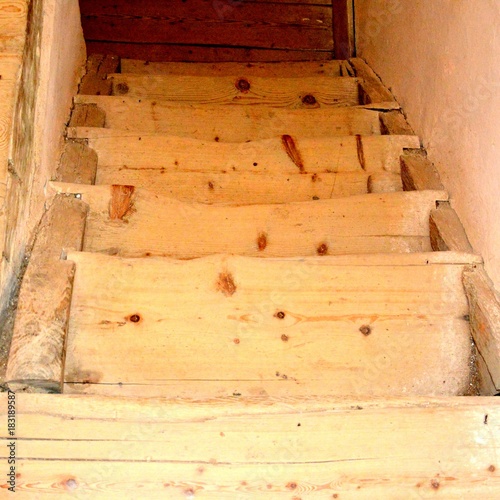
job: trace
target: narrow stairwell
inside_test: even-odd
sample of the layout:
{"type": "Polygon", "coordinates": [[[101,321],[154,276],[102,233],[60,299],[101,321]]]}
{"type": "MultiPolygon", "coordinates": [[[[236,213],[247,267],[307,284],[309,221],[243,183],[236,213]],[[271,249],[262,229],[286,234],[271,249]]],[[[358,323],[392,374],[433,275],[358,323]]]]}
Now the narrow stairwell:
{"type": "Polygon", "coordinates": [[[59,201],[53,205],[66,258],[68,286],[62,306],[69,319],[66,337],[64,321],[46,335],[51,347],[52,362],[26,361],[33,348],[23,335],[21,306],[7,374],[11,387],[37,386],[65,393],[203,398],[235,396],[453,396],[473,393],[473,349],[468,319],[468,303],[462,283],[463,270],[482,262],[465,243],[437,253],[437,228],[430,222],[449,199],[437,177],[426,190],[404,190],[417,165],[428,167],[418,139],[407,126],[395,100],[361,60],[308,63],[217,64],[147,63],[125,60],[108,57],[93,57],[77,96],[58,179],[49,184],[59,201]]]}
{"type": "Polygon", "coordinates": [[[499,497],[496,439],[500,412],[496,398],[461,396],[497,393],[500,365],[493,337],[500,321],[498,304],[487,284],[480,257],[474,254],[441,181],[392,95],[363,61],[234,64],[150,63],[107,56],[91,56],[76,98],[57,175],[46,184],[49,207],[41,222],[21,289],[7,371],[8,397],[19,422],[14,433],[20,454],[15,487],[41,495],[57,493],[102,499],[171,498],[189,499],[430,498],[499,497]]]}

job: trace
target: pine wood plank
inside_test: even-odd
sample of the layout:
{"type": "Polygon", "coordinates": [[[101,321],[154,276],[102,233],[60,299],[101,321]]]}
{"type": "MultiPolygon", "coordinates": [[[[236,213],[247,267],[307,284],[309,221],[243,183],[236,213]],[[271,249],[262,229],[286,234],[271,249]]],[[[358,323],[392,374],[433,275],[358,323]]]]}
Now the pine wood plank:
{"type": "Polygon", "coordinates": [[[105,127],[105,112],[95,104],[91,103],[92,104],[75,104],[71,116],[69,124],[70,127],[105,127]]]}
{"type": "Polygon", "coordinates": [[[242,173],[291,174],[298,173],[309,174],[335,172],[389,172],[400,175],[400,156],[404,148],[412,147],[419,142],[418,137],[408,136],[334,136],[326,138],[311,138],[294,137],[286,135],[264,140],[239,143],[210,142],[178,137],[140,134],[123,137],[118,136],[89,138],[88,143],[99,155],[98,183],[119,183],[139,186],[133,182],[118,182],[122,179],[134,179],[135,175],[142,176],[145,172],[161,174],[174,171],[179,172],[242,173]]]}
{"type": "Polygon", "coordinates": [[[60,195],[56,197],[42,220],[22,283],[18,303],[12,341],[10,349],[6,375],[6,382],[11,390],[22,390],[28,389],[50,392],[61,392],[64,362],[64,350],[74,274],[74,263],[61,259],[67,249],[81,250],[87,207],[81,201],[60,195]]]}
{"type": "Polygon", "coordinates": [[[67,350],[65,383],[77,391],[82,384],[90,394],[94,385],[110,385],[103,390],[126,394],[129,386],[142,385],[144,395],[149,395],[148,386],[152,385],[153,395],[166,382],[164,394],[173,397],[205,397],[237,394],[304,395],[459,395],[469,387],[470,334],[465,316],[469,310],[461,282],[464,265],[380,266],[337,266],[332,262],[248,259],[240,257],[218,256],[188,261],[170,261],[163,259],[123,259],[96,254],[72,253],[70,257],[77,265],[67,350]],[[203,380],[218,382],[207,388],[203,380]]]}
{"type": "Polygon", "coordinates": [[[336,77],[343,76],[340,71],[341,61],[335,60],[327,61],[285,62],[234,63],[230,62],[212,63],[187,63],[165,62],[154,62],[125,58],[120,61],[122,73],[135,74],[172,74],[192,76],[230,76],[239,75],[243,77],[259,77],[276,78],[304,76],[321,76],[336,77]]]}
{"type": "Polygon", "coordinates": [[[408,152],[401,157],[401,173],[404,191],[432,189],[443,189],[439,174],[434,166],[428,159],[423,151],[419,149],[413,152],[408,152]]]}
{"type": "MultiPolygon", "coordinates": [[[[197,497],[215,499],[254,498],[378,498],[393,499],[441,496],[452,499],[498,497],[500,492],[496,444],[498,440],[499,398],[422,398],[363,400],[327,398],[220,398],[201,401],[77,396],[58,395],[56,405],[53,398],[34,394],[19,394],[16,401],[18,417],[17,446],[24,459],[17,462],[17,493],[45,498],[57,494],[107,499],[135,499],[139,496],[181,498],[197,497]]],[[[2,394],[0,404],[2,418],[6,418],[7,396],[2,394]]],[[[1,436],[8,443],[7,428],[4,424],[1,436]]],[[[1,459],[6,460],[8,450],[6,446],[1,459]]]]}
{"type": "Polygon", "coordinates": [[[484,379],[490,379],[497,392],[500,392],[500,300],[495,292],[492,284],[482,266],[466,270],[463,281],[469,303],[470,313],[471,331],[479,353],[485,363],[481,374],[484,379]]]}
{"type": "Polygon", "coordinates": [[[128,136],[124,131],[134,131],[133,136],[139,132],[160,133],[197,139],[225,142],[244,142],[250,140],[266,139],[286,134],[296,137],[326,137],[357,134],[364,135],[380,135],[379,112],[363,109],[337,108],[321,108],[312,110],[275,108],[270,110],[263,107],[241,106],[171,106],[167,103],[159,101],[121,97],[93,96],[76,96],[75,103],[96,103],[106,114],[106,127],[119,130],[105,132],[101,131],[68,129],[68,136],[72,138],[84,138],[100,136],[104,133],[111,135],[128,136]]]}
{"type": "Polygon", "coordinates": [[[449,250],[470,253],[474,252],[470,244],[462,224],[456,213],[451,207],[449,202],[443,202],[438,205],[437,209],[431,211],[430,216],[430,235],[432,248],[436,251],[444,251],[449,250]]]}
{"type": "Polygon", "coordinates": [[[332,56],[331,50],[300,50],[246,47],[205,46],[195,45],[179,45],[174,43],[164,44],[145,44],[104,42],[87,40],[87,50],[89,54],[101,54],[112,53],[120,57],[162,62],[168,61],[185,62],[245,62],[265,62],[302,61],[324,61],[331,60],[332,56]]]}
{"type": "Polygon", "coordinates": [[[217,104],[262,105],[277,107],[284,107],[313,109],[322,106],[350,106],[359,104],[358,80],[350,77],[327,77],[321,76],[297,78],[264,78],[258,77],[244,78],[239,75],[223,77],[214,77],[175,75],[145,75],[116,73],[107,76],[112,80],[112,95],[119,96],[126,95],[132,97],[169,101],[178,104],[217,104]]]}
{"type": "Polygon", "coordinates": [[[56,181],[86,184],[94,184],[95,182],[98,158],[97,153],[86,145],[79,142],[69,140],[65,142],[63,152],[60,160],[55,179],[56,181]]]}
{"type": "Polygon", "coordinates": [[[334,51],[334,57],[337,59],[347,59],[353,57],[355,51],[354,14],[354,3],[350,0],[332,0],[333,31],[334,51]]]}
{"type": "Polygon", "coordinates": [[[169,171],[162,168],[112,168],[100,167],[97,184],[110,184],[115,183],[133,185],[159,195],[174,198],[180,201],[213,204],[260,204],[283,203],[335,198],[364,194],[368,192],[368,174],[362,171],[356,172],[330,173],[303,175],[299,173],[286,174],[277,174],[262,172],[203,172],[169,171]]]}
{"type": "Polygon", "coordinates": [[[403,190],[402,186],[401,175],[394,172],[384,171],[376,172],[369,175],[368,184],[368,193],[382,193],[402,191],[403,190]]]}
{"type": "Polygon", "coordinates": [[[175,43],[181,45],[208,45],[292,49],[333,50],[331,7],[319,5],[281,4],[254,3],[242,2],[233,4],[209,0],[195,0],[191,2],[160,2],[153,0],[144,0],[139,4],[135,1],[122,0],[118,2],[93,2],[92,8],[82,8],[82,25],[86,39],[94,41],[110,41],[115,43],[175,43]]]}
{"type": "Polygon", "coordinates": [[[362,89],[360,100],[362,104],[368,104],[390,102],[396,102],[392,94],[382,83],[380,79],[362,58],[351,58],[349,61],[350,65],[354,68],[356,76],[361,79],[361,91],[362,89]]]}
{"type": "Polygon", "coordinates": [[[390,110],[383,112],[380,116],[382,132],[384,134],[407,135],[414,135],[415,133],[400,110],[390,110]]]}
{"type": "Polygon", "coordinates": [[[84,242],[84,250],[134,257],[160,255],[178,258],[194,258],[217,253],[232,253],[242,255],[266,257],[283,257],[361,253],[412,252],[430,250],[429,227],[429,214],[437,200],[448,198],[445,192],[425,192],[372,194],[325,200],[273,205],[227,206],[186,203],[129,186],[82,186],[73,184],[51,183],[58,193],[78,193],[90,207],[84,242]]]}

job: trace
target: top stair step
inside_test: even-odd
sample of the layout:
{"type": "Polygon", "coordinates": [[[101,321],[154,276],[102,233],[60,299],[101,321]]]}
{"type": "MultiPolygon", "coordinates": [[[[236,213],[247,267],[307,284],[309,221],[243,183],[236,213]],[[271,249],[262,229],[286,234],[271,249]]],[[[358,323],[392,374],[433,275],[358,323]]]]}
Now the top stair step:
{"type": "Polygon", "coordinates": [[[174,75],[144,75],[117,73],[108,75],[112,82],[112,95],[156,99],[179,104],[218,104],[263,105],[278,107],[311,109],[322,107],[354,106],[360,104],[358,79],[347,77],[328,77],[322,76],[291,78],[279,78],[245,77],[237,74],[223,77],[174,75]]]}
{"type": "Polygon", "coordinates": [[[350,69],[345,61],[340,60],[305,62],[270,62],[240,63],[231,62],[213,63],[152,62],[133,59],[121,59],[121,73],[164,75],[217,76],[243,75],[247,77],[269,77],[273,78],[305,76],[323,76],[332,77],[349,76],[350,69]]]}

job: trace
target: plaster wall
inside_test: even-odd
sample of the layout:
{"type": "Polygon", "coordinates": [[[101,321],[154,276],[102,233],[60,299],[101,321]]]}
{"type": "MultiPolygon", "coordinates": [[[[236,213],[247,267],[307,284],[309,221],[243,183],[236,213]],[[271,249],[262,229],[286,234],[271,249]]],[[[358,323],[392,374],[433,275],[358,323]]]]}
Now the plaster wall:
{"type": "Polygon", "coordinates": [[[499,0],[355,0],[357,55],[365,59],[391,89],[402,106],[412,127],[422,139],[431,160],[435,163],[445,186],[450,192],[452,204],[459,216],[475,250],[483,256],[487,272],[493,280],[496,290],[500,292],[500,156],[499,152],[500,120],[500,4],[499,0]]]}

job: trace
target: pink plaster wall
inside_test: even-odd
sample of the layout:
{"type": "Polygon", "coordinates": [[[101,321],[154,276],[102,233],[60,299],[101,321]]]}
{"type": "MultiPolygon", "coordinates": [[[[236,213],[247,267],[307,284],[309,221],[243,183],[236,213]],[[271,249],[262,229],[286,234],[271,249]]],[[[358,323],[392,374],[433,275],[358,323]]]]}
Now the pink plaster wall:
{"type": "Polygon", "coordinates": [[[484,257],[487,272],[500,292],[500,153],[498,144],[500,133],[500,0],[355,0],[357,40],[357,55],[365,59],[394,93],[407,115],[409,122],[421,137],[451,196],[452,204],[463,223],[474,249],[484,257]]]}

